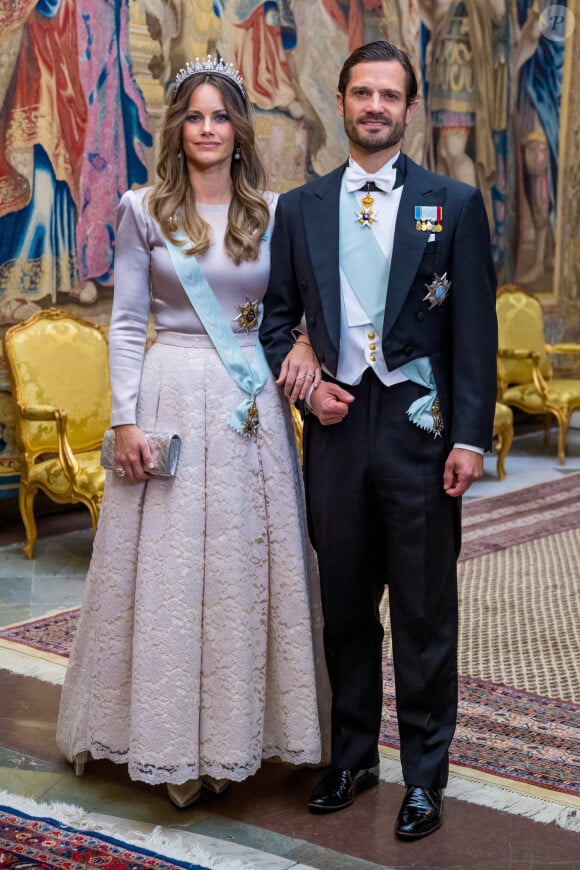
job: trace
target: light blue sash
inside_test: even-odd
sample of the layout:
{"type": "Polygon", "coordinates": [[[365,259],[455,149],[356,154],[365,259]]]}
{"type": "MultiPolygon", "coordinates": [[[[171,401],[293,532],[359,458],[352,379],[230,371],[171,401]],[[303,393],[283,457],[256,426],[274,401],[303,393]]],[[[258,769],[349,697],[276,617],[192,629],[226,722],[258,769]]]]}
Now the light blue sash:
{"type": "MultiPolygon", "coordinates": [[[[167,248],[177,275],[191,303],[223,362],[235,383],[246,396],[234,410],[228,422],[231,428],[240,434],[250,436],[255,434],[258,424],[256,397],[262,391],[270,376],[270,370],[261,343],[257,340],[253,364],[249,363],[242,351],[212,289],[200,268],[194,256],[187,256],[183,249],[166,240],[167,248]]],[[[186,237],[176,233],[176,238],[187,242],[186,237]]]]}
{"type": "MultiPolygon", "coordinates": [[[[355,194],[347,192],[343,184],[340,196],[340,225],[339,248],[340,264],[352,289],[379,335],[382,336],[382,330],[390,269],[390,264],[380,246],[371,227],[363,227],[356,220],[358,201],[355,194]]],[[[444,429],[437,400],[437,390],[429,358],[423,357],[403,365],[400,370],[410,380],[428,389],[428,393],[411,404],[407,411],[411,422],[438,437],[444,429]]]]}
{"type": "Polygon", "coordinates": [[[437,397],[437,389],[429,358],[423,357],[401,366],[401,371],[411,381],[429,389],[429,393],[413,402],[407,410],[407,414],[413,423],[423,429],[433,433],[435,438],[440,436],[444,428],[437,397]]]}
{"type": "Polygon", "coordinates": [[[381,248],[370,227],[361,226],[356,219],[356,214],[360,207],[355,193],[347,192],[343,183],[340,196],[340,212],[339,261],[352,289],[378,334],[382,335],[385,306],[390,268],[390,264],[381,248]]]}

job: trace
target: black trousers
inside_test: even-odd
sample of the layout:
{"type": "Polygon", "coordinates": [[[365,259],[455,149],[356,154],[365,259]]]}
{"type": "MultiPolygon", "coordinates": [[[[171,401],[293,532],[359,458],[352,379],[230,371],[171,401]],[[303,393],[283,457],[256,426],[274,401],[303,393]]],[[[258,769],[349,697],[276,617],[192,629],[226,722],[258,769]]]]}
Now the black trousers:
{"type": "Polygon", "coordinates": [[[443,469],[450,447],[446,437],[436,438],[409,422],[406,408],[425,391],[410,381],[386,388],[369,369],[357,387],[343,386],[356,396],[344,421],[324,428],[314,415],[307,415],[304,433],[304,464],[310,534],[319,560],[324,621],[325,649],[332,691],[332,763],[348,769],[376,765],[382,706],[382,627],[378,609],[385,589],[388,585],[402,769],[406,784],[445,787],[448,775],[448,749],[455,729],[457,706],[457,590],[456,565],[460,544],[460,502],[443,493],[443,469]]]}

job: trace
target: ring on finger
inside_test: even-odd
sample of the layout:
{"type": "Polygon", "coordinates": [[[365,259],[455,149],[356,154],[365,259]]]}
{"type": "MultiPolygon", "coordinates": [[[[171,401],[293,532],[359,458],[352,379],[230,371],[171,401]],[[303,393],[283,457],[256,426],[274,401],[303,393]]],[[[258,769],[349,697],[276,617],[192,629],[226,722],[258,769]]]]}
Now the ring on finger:
{"type": "Polygon", "coordinates": [[[315,378],[315,372],[311,371],[309,371],[305,373],[305,377],[315,378]]]}
{"type": "Polygon", "coordinates": [[[121,466],[115,468],[115,472],[119,477],[123,477],[126,476],[126,470],[121,466]]]}
{"type": "Polygon", "coordinates": [[[301,381],[305,380],[307,372],[303,374],[300,374],[296,376],[296,381],[301,381]]]}

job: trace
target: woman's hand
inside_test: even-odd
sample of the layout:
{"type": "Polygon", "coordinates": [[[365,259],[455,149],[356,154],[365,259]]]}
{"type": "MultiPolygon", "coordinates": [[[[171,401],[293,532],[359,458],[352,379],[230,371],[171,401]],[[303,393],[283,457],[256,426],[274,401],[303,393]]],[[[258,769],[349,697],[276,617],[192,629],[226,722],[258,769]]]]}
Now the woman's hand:
{"type": "Polygon", "coordinates": [[[281,368],[280,374],[275,383],[283,387],[285,396],[294,404],[298,399],[305,400],[312,385],[316,389],[321,381],[321,369],[317,358],[310,344],[305,337],[299,337],[283,362],[281,368]]]}
{"type": "Polygon", "coordinates": [[[147,480],[149,476],[148,469],[155,467],[156,458],[149,445],[142,431],[135,424],[123,424],[115,427],[115,445],[114,449],[115,469],[115,474],[131,483],[147,480]]]}

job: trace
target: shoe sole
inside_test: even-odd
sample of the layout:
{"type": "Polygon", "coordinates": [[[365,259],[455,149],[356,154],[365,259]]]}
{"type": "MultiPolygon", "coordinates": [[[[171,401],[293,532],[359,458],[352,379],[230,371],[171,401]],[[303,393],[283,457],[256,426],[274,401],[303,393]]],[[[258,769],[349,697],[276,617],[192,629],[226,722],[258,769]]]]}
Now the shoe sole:
{"type": "Polygon", "coordinates": [[[316,804],[308,803],[308,807],[311,812],[322,814],[339,811],[352,805],[356,797],[359,793],[370,789],[378,785],[379,781],[379,777],[375,774],[368,774],[358,780],[355,786],[355,791],[353,797],[348,801],[341,804],[330,807],[324,807],[316,804]]]}
{"type": "Polygon", "coordinates": [[[439,822],[433,827],[426,831],[418,833],[409,833],[401,832],[395,828],[395,833],[398,838],[405,840],[416,840],[427,836],[433,833],[441,828],[442,822],[440,819],[439,822]]]}

